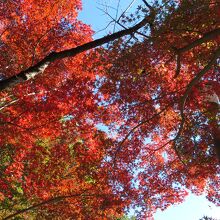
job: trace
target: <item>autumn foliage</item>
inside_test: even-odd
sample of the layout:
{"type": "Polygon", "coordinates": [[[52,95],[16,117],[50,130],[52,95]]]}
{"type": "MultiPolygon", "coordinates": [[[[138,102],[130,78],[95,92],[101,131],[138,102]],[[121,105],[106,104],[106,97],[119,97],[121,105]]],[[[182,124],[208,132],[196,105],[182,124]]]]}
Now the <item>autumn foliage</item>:
{"type": "Polygon", "coordinates": [[[0,127],[0,219],[82,219],[120,219],[131,209],[136,210],[137,219],[151,219],[156,209],[164,209],[172,204],[182,202],[189,191],[198,194],[206,193],[207,199],[220,206],[219,186],[220,134],[218,120],[219,114],[220,32],[220,2],[208,0],[156,1],[151,5],[144,1],[133,14],[121,16],[119,22],[128,28],[93,42],[91,28],[77,19],[78,13],[82,6],[80,0],[58,1],[34,0],[2,1],[0,5],[0,30],[1,38],[0,53],[0,127]]]}

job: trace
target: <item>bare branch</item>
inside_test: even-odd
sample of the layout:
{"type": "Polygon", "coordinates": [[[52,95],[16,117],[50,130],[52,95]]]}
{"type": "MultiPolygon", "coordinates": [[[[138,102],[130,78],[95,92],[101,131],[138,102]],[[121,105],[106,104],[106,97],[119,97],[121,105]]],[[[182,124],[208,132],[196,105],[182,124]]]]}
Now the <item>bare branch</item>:
{"type": "MultiPolygon", "coordinates": [[[[109,24],[113,22],[116,24],[118,24],[120,26],[124,29],[129,29],[123,25],[119,22],[119,20],[114,19],[108,12],[100,8],[97,8],[103,12],[113,20],[109,23],[109,24]]],[[[115,31],[115,27],[114,25],[114,29],[113,34],[115,31]]]]}
{"type": "Polygon", "coordinates": [[[148,10],[153,10],[153,7],[145,0],[143,0],[144,4],[150,9],[148,10]]]}
{"type": "Polygon", "coordinates": [[[118,20],[119,22],[120,20],[123,16],[132,6],[135,2],[137,0],[133,0],[128,6],[122,13],[119,17],[118,20]]]}
{"type": "Polygon", "coordinates": [[[115,30],[117,22],[118,15],[120,3],[120,0],[118,0],[117,8],[115,18],[115,22],[113,30],[113,34],[115,31],[115,30]]]}

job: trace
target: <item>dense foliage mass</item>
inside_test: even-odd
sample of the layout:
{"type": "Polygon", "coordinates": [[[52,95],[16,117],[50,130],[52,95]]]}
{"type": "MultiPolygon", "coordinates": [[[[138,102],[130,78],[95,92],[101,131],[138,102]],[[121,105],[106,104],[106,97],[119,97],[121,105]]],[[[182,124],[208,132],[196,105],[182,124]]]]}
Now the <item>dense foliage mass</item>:
{"type": "Polygon", "coordinates": [[[220,3],[216,0],[170,0],[154,1],[150,4],[145,0],[132,15],[123,13],[117,21],[123,29],[93,42],[91,28],[77,19],[81,4],[80,0],[59,1],[31,0],[15,1],[0,2],[0,31],[1,35],[0,50],[0,124],[1,128],[0,145],[0,219],[126,219],[125,214],[132,209],[136,212],[137,219],[150,219],[157,208],[164,209],[172,204],[182,202],[189,190],[197,194],[206,193],[208,199],[217,205],[220,205],[219,187],[220,133],[218,125],[220,88],[219,84],[220,68],[220,3]]]}

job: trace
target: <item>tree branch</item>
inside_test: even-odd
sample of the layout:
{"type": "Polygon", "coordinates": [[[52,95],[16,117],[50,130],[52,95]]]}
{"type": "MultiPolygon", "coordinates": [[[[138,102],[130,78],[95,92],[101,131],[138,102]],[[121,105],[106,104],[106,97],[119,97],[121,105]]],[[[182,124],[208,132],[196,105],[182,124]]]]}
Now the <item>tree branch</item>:
{"type": "Polygon", "coordinates": [[[46,56],[46,57],[36,64],[21,72],[11,77],[4,80],[0,81],[0,91],[15,85],[21,82],[23,82],[32,79],[37,75],[43,73],[45,69],[49,66],[49,64],[57,60],[64,59],[62,58],[72,57],[76,56],[76,55],[91,49],[95,48],[104,44],[115,40],[124,36],[129,35],[135,32],[144,26],[151,21],[151,15],[149,15],[144,18],[144,19],[134,26],[125,30],[122,30],[112,34],[90,42],[84,44],[77,47],[66,50],[59,52],[53,52],[46,56]]]}
{"type": "Polygon", "coordinates": [[[211,31],[204,34],[203,37],[200,38],[185,46],[179,49],[178,48],[179,53],[182,53],[187,51],[197,46],[202,44],[203,43],[213,39],[214,38],[220,35],[220,28],[218,28],[216,29],[211,31]]]}
{"type": "Polygon", "coordinates": [[[181,63],[180,58],[181,58],[181,54],[197,46],[202,44],[203,43],[208,41],[220,35],[220,28],[218,28],[216,29],[211,31],[204,34],[203,37],[200,38],[183,47],[178,49],[173,47],[173,48],[175,51],[177,57],[176,72],[174,78],[175,78],[179,75],[181,67],[181,63]]]}
{"type": "Polygon", "coordinates": [[[142,0],[144,3],[149,9],[149,10],[153,10],[153,8],[146,0],[142,0]]]}
{"type": "MultiPolygon", "coordinates": [[[[191,80],[186,89],[186,90],[181,99],[180,105],[180,109],[181,121],[178,133],[177,134],[173,140],[175,142],[180,136],[182,132],[184,127],[185,119],[184,110],[187,99],[192,89],[199,81],[210,69],[220,55],[220,48],[218,48],[215,52],[213,56],[207,65],[191,80]]],[[[176,152],[178,152],[178,151],[175,147],[176,152]]]]}
{"type": "Polygon", "coordinates": [[[94,196],[106,196],[105,194],[101,195],[102,194],[97,195],[99,194],[88,194],[78,193],[80,194],[75,194],[63,196],[58,196],[44,201],[40,203],[35,204],[27,208],[19,210],[13,214],[10,215],[4,218],[3,219],[3,220],[7,220],[13,218],[18,215],[21,214],[25,213],[29,211],[40,207],[45,205],[49,205],[48,204],[57,202],[70,198],[82,196],[87,196],[85,197],[94,196]]]}
{"type": "Polygon", "coordinates": [[[176,63],[176,71],[174,77],[175,78],[179,75],[181,68],[181,58],[180,60],[181,56],[179,52],[177,52],[176,63]]]}

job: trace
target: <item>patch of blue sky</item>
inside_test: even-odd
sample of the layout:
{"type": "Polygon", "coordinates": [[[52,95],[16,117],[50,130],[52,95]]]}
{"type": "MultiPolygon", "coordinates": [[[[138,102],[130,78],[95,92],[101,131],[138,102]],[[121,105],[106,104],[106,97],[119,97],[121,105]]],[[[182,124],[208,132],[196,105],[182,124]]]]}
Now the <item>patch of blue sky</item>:
{"type": "Polygon", "coordinates": [[[198,220],[204,216],[204,215],[208,216],[212,216],[213,218],[220,219],[220,209],[212,203],[207,200],[204,195],[200,196],[197,196],[191,193],[186,198],[184,202],[183,203],[170,206],[169,208],[163,211],[159,210],[158,210],[154,216],[155,220],[177,220],[175,219],[182,220],[198,220]]]}
{"type": "Polygon", "coordinates": [[[134,11],[137,7],[137,5],[143,4],[141,0],[128,1],[126,0],[99,0],[95,1],[87,0],[82,0],[83,5],[83,9],[81,13],[79,15],[79,19],[80,19],[87,24],[92,26],[93,30],[95,31],[94,38],[98,38],[103,37],[103,36],[113,32],[114,30],[122,29],[117,24],[115,28],[115,26],[115,22],[111,22],[113,17],[116,21],[118,19],[121,14],[125,11],[125,15],[126,15],[134,11]]]}
{"type": "Polygon", "coordinates": [[[72,29],[73,27],[73,26],[66,18],[62,18],[60,22],[60,26],[64,29],[63,30],[67,31],[72,29]]]}
{"type": "Polygon", "coordinates": [[[96,125],[97,129],[106,133],[106,134],[110,134],[109,129],[110,128],[106,125],[102,123],[100,123],[96,125]]]}

